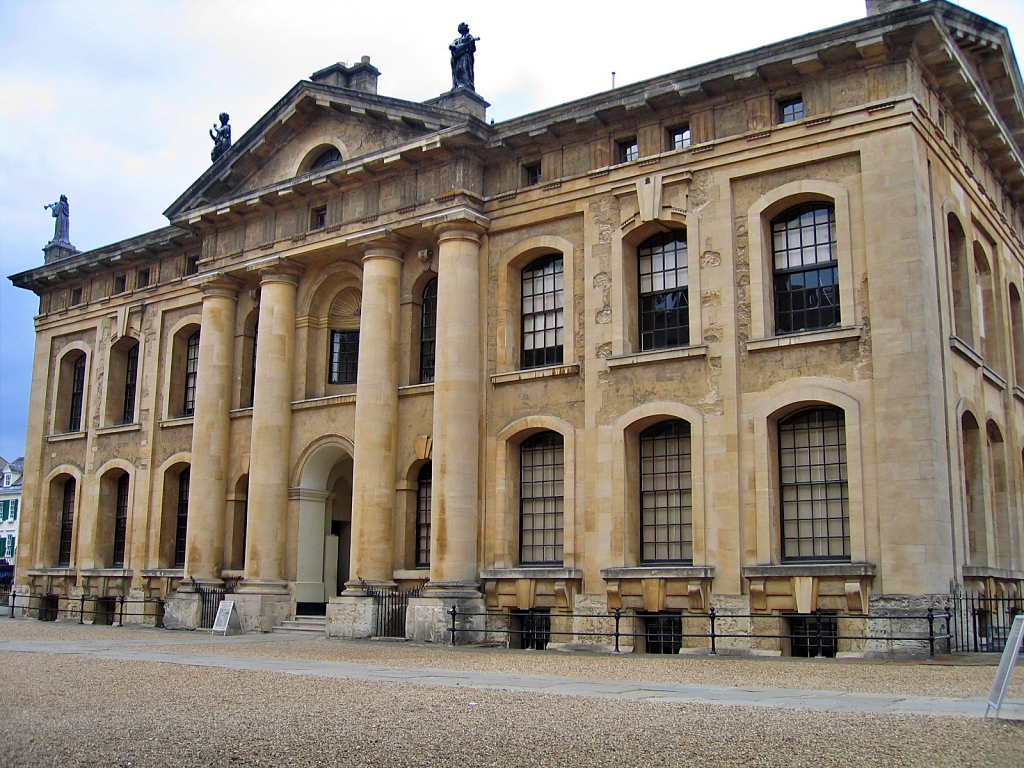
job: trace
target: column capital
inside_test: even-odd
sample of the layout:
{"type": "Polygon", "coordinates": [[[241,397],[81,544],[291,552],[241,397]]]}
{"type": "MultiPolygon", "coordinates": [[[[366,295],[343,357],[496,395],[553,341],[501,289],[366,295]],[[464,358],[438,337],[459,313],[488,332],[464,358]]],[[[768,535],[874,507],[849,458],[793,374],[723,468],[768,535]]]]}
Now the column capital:
{"type": "Polygon", "coordinates": [[[302,271],[301,266],[282,256],[271,256],[252,263],[247,266],[247,271],[256,272],[260,277],[261,285],[273,282],[282,282],[297,285],[302,271]]]}
{"type": "Polygon", "coordinates": [[[221,271],[201,274],[189,280],[189,284],[200,289],[204,296],[219,296],[237,300],[239,292],[243,284],[241,280],[221,271]]]}
{"type": "Polygon", "coordinates": [[[375,258],[390,258],[403,261],[404,253],[409,243],[408,239],[385,227],[381,227],[363,233],[347,239],[347,244],[357,247],[363,252],[363,262],[375,258]]]}
{"type": "Polygon", "coordinates": [[[469,207],[461,206],[456,208],[421,218],[421,224],[425,227],[432,230],[439,236],[439,240],[452,239],[464,239],[479,242],[479,236],[488,230],[491,222],[487,217],[469,207]]]}

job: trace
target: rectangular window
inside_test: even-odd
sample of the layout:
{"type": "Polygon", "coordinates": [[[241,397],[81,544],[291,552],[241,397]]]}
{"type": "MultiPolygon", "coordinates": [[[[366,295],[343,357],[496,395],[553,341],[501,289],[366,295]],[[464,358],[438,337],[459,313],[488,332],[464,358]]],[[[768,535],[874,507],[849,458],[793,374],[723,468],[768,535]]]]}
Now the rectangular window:
{"type": "Polygon", "coordinates": [[[834,658],[837,652],[838,640],[838,621],[836,615],[822,614],[815,615],[792,615],[788,617],[791,645],[791,656],[807,658],[820,657],[834,658]]]}
{"type": "Polygon", "coordinates": [[[432,493],[432,465],[428,462],[420,471],[418,476],[416,532],[416,568],[430,568],[430,540],[432,493]]]}
{"type": "Polygon", "coordinates": [[[790,99],[782,100],[778,102],[780,119],[781,123],[788,123],[798,121],[804,119],[804,104],[800,96],[790,99]]]}
{"type": "Polygon", "coordinates": [[[516,649],[545,650],[550,642],[551,628],[550,610],[538,609],[531,609],[527,611],[517,610],[510,611],[510,626],[509,647],[516,649]]]}
{"type": "Polygon", "coordinates": [[[196,331],[187,339],[186,359],[184,387],[183,416],[193,416],[195,409],[200,336],[200,332],[196,331]]]}
{"type": "Polygon", "coordinates": [[[193,275],[198,273],[198,257],[187,257],[185,260],[185,269],[184,273],[186,276],[193,275]]]}
{"type": "Polygon", "coordinates": [[[327,217],[327,206],[322,206],[311,209],[310,226],[311,230],[321,229],[326,227],[327,217]]]}
{"type": "Polygon", "coordinates": [[[436,346],[437,302],[437,278],[433,278],[427,283],[422,294],[420,352],[420,383],[433,382],[435,373],[436,346]]]}
{"type": "Polygon", "coordinates": [[[619,163],[633,162],[639,159],[639,147],[636,138],[631,138],[617,143],[617,159],[619,163]]]}
{"type": "Polygon", "coordinates": [[[643,565],[678,563],[689,564],[693,560],[692,527],[692,472],[691,433],[689,424],[681,420],[668,420],[653,425],[640,434],[641,560],[643,565]]]}
{"type": "Polygon", "coordinates": [[[83,292],[82,288],[75,288],[71,292],[70,306],[76,306],[82,303],[83,299],[83,292]]]}
{"type": "Polygon", "coordinates": [[[644,617],[644,631],[645,651],[649,654],[678,654],[681,648],[682,632],[682,617],[678,614],[669,614],[651,614],[644,617]]]}
{"type": "Polygon", "coordinates": [[[16,544],[16,540],[13,535],[9,535],[7,538],[6,552],[8,557],[13,557],[15,554],[16,544]]]}
{"type": "Polygon", "coordinates": [[[688,270],[688,256],[685,230],[678,231],[657,234],[643,242],[638,248],[641,350],[645,351],[689,345],[688,270]]]}
{"type": "Polygon", "coordinates": [[[13,522],[18,519],[18,514],[20,502],[18,499],[15,499],[10,501],[10,518],[13,522]]]}
{"type": "Polygon", "coordinates": [[[772,222],[775,314],[777,335],[834,327],[840,325],[840,316],[835,212],[831,205],[813,203],[797,206],[783,213],[772,222]]]}
{"type": "Polygon", "coordinates": [[[349,331],[331,330],[329,353],[328,384],[351,384],[356,382],[358,364],[359,330],[349,331]]]}
{"type": "Polygon", "coordinates": [[[85,377],[85,370],[86,356],[82,353],[74,364],[72,375],[72,385],[70,399],[68,432],[77,432],[81,430],[85,377]]]}
{"type": "Polygon", "coordinates": [[[150,269],[139,269],[136,274],[136,288],[139,289],[147,287],[150,282],[150,269]]]}
{"type": "Polygon", "coordinates": [[[112,293],[116,295],[125,292],[126,288],[126,275],[119,275],[114,277],[112,293]]]}
{"type": "Polygon", "coordinates": [[[190,488],[190,468],[186,468],[179,474],[179,482],[175,539],[174,568],[183,568],[185,563],[188,511],[190,488]]]}
{"type": "Polygon", "coordinates": [[[58,556],[58,567],[70,567],[71,557],[76,483],[74,479],[69,479],[64,483],[61,513],[61,523],[58,556]]]}
{"type": "Polygon", "coordinates": [[[139,346],[138,343],[126,352],[125,373],[125,387],[123,403],[122,424],[128,424],[133,423],[135,418],[135,404],[139,346]]]}
{"type": "Polygon", "coordinates": [[[9,501],[5,500],[0,502],[0,521],[7,521],[9,514],[9,501]]]}
{"type": "Polygon", "coordinates": [[[564,323],[563,308],[564,297],[563,274],[563,261],[561,253],[538,258],[521,272],[522,318],[521,366],[527,368],[561,364],[563,360],[563,327],[564,323]]]}
{"type": "Polygon", "coordinates": [[[541,162],[523,164],[523,186],[527,187],[537,185],[541,182],[541,162]]]}
{"type": "Polygon", "coordinates": [[[673,150],[685,149],[691,145],[691,131],[689,125],[685,125],[680,128],[670,131],[670,145],[673,150]]]}
{"type": "Polygon", "coordinates": [[[563,560],[564,478],[563,437],[555,432],[543,432],[529,438],[520,445],[520,564],[525,565],[561,565],[563,560]]]}

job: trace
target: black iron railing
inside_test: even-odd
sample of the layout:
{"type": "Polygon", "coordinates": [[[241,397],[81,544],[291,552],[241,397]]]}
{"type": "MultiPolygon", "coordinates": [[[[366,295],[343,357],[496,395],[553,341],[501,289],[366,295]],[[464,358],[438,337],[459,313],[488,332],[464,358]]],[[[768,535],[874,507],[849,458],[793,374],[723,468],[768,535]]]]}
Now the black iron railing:
{"type": "Polygon", "coordinates": [[[374,599],[376,607],[376,619],[375,636],[389,638],[406,638],[406,617],[409,599],[420,596],[421,587],[417,587],[404,591],[397,589],[382,589],[376,588],[361,580],[362,587],[370,597],[374,599]]]}
{"type": "Polygon", "coordinates": [[[233,592],[234,586],[231,582],[222,587],[207,586],[200,584],[192,577],[191,585],[199,596],[200,612],[200,617],[198,625],[198,629],[212,629],[215,621],[220,602],[227,595],[233,592]]]}
{"type": "MultiPolygon", "coordinates": [[[[936,611],[931,607],[920,613],[838,615],[818,609],[813,614],[791,614],[779,616],[743,613],[721,613],[713,607],[706,613],[658,614],[625,613],[619,609],[609,613],[589,614],[560,613],[545,614],[544,632],[546,642],[571,642],[594,638],[605,638],[612,642],[617,653],[624,640],[644,643],[654,653],[678,652],[686,641],[706,641],[711,654],[718,654],[720,641],[735,639],[775,639],[788,641],[794,650],[800,649],[800,655],[819,657],[835,655],[839,641],[901,643],[906,644],[907,650],[927,647],[929,658],[934,658],[936,651],[948,652],[952,614],[948,606],[943,611],[936,611]],[[751,631],[747,632],[723,631],[720,621],[748,620],[755,626],[766,619],[784,619],[790,622],[791,632],[751,631]],[[839,633],[840,621],[864,620],[866,630],[881,623],[889,625],[891,631],[844,634],[839,633]],[[571,623],[576,618],[586,623],[603,620],[610,625],[609,631],[587,630],[577,628],[559,629],[558,624],[565,620],[571,623]],[[623,621],[632,622],[633,631],[625,631],[623,621]],[[909,622],[917,627],[914,631],[902,631],[909,622]],[[637,622],[642,622],[642,631],[636,631],[637,622]]],[[[468,635],[483,636],[495,635],[518,638],[520,648],[537,634],[536,621],[514,620],[523,613],[489,612],[464,612],[453,606],[447,612],[450,618],[449,632],[452,644],[468,635]]]]}
{"type": "Polygon", "coordinates": [[[91,616],[94,625],[124,626],[125,615],[152,618],[156,627],[163,627],[164,603],[162,599],[129,598],[124,596],[67,596],[55,594],[19,594],[10,590],[6,596],[0,595],[0,605],[6,606],[8,618],[31,616],[32,612],[40,621],[55,621],[59,619],[78,619],[78,624],[85,624],[85,616],[91,616]],[[141,611],[136,610],[135,606],[142,606],[141,611]]]}
{"type": "Polygon", "coordinates": [[[952,649],[956,652],[1003,652],[1014,617],[1020,613],[1024,613],[1024,597],[990,597],[972,592],[962,591],[952,595],[952,649]]]}

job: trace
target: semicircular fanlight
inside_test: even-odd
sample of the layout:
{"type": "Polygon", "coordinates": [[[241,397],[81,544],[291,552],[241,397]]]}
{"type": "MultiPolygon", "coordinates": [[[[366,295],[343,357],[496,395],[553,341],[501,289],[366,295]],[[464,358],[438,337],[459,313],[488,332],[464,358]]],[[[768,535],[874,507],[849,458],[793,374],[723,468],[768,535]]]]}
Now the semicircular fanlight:
{"type": "Polygon", "coordinates": [[[342,157],[340,151],[334,147],[330,147],[318,156],[312,165],[310,170],[314,171],[334,163],[341,161],[342,157]]]}

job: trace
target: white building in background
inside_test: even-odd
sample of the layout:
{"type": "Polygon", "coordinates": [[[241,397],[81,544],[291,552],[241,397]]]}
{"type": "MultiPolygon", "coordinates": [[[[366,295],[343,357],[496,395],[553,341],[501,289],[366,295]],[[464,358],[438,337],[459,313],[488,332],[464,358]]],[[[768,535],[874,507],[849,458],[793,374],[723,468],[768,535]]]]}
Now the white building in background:
{"type": "Polygon", "coordinates": [[[8,563],[13,565],[17,546],[21,499],[24,456],[9,462],[0,457],[0,564],[8,563]]]}

